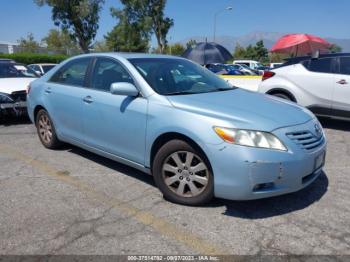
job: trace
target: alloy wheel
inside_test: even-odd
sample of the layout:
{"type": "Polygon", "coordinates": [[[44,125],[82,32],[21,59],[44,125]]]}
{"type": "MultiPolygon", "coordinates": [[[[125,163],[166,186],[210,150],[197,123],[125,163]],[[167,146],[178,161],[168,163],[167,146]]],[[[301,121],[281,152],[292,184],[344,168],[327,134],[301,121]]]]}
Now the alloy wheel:
{"type": "Polygon", "coordinates": [[[184,197],[192,197],[196,196],[200,194],[204,191],[208,184],[209,180],[209,171],[205,163],[199,156],[194,153],[186,151],[177,151],[179,152],[172,153],[165,161],[162,168],[162,174],[164,181],[165,185],[172,191],[179,196],[184,197]]]}
{"type": "Polygon", "coordinates": [[[44,143],[48,144],[51,142],[52,138],[52,127],[51,122],[49,118],[46,114],[41,114],[38,121],[38,126],[39,134],[41,138],[44,143]]]}

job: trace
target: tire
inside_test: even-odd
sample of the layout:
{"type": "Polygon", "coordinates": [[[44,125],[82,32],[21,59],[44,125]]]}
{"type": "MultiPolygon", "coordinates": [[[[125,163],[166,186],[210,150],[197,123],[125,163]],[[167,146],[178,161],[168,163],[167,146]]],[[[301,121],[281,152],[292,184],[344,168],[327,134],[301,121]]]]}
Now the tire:
{"type": "Polygon", "coordinates": [[[198,205],[202,205],[210,201],[214,195],[214,180],[210,165],[205,155],[184,141],[180,140],[171,140],[162,146],[156,154],[153,162],[152,169],[155,182],[159,189],[163,194],[165,199],[178,204],[197,206],[198,205]]]}
{"type": "Polygon", "coordinates": [[[275,93],[271,95],[284,99],[289,101],[293,101],[290,96],[287,95],[283,93],[275,93]]]}
{"type": "Polygon", "coordinates": [[[43,109],[42,109],[37,113],[36,118],[36,126],[38,135],[41,142],[46,148],[51,149],[55,149],[59,148],[62,144],[57,137],[53,123],[47,111],[43,109]]]}

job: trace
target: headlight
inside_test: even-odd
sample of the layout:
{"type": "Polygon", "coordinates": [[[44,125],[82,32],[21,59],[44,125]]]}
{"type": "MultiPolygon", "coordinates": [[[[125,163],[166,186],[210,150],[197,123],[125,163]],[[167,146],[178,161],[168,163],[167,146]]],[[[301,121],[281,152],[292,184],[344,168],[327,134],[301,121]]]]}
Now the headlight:
{"type": "Polygon", "coordinates": [[[245,130],[228,128],[218,127],[214,127],[215,133],[225,141],[229,143],[245,146],[263,148],[287,151],[287,149],[281,141],[274,135],[270,133],[266,132],[249,130],[245,130]]]}
{"type": "Polygon", "coordinates": [[[13,102],[13,101],[9,95],[5,93],[0,93],[0,103],[9,103],[13,102]]]}

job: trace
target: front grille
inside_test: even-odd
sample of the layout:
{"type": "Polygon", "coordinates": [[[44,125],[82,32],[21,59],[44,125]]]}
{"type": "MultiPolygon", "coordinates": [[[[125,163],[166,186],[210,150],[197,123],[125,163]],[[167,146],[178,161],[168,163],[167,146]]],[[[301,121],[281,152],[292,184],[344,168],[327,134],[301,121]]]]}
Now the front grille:
{"type": "Polygon", "coordinates": [[[316,148],[323,144],[325,140],[323,134],[322,134],[319,136],[314,135],[312,132],[308,131],[301,131],[297,132],[291,132],[286,134],[287,136],[303,149],[307,150],[311,150],[316,148]]]}
{"type": "Polygon", "coordinates": [[[26,101],[26,91],[15,91],[17,92],[12,92],[11,97],[14,101],[15,102],[26,101]]]}

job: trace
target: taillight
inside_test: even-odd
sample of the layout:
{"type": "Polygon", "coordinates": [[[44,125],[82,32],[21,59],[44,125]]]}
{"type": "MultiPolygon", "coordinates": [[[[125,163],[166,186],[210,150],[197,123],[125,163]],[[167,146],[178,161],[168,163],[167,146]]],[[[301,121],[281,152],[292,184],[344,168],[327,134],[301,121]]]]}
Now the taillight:
{"type": "Polygon", "coordinates": [[[26,91],[27,95],[30,93],[31,87],[32,86],[28,85],[26,91]]]}
{"type": "Polygon", "coordinates": [[[262,81],[264,81],[274,76],[276,74],[274,72],[268,71],[264,71],[262,78],[262,81]]]}

